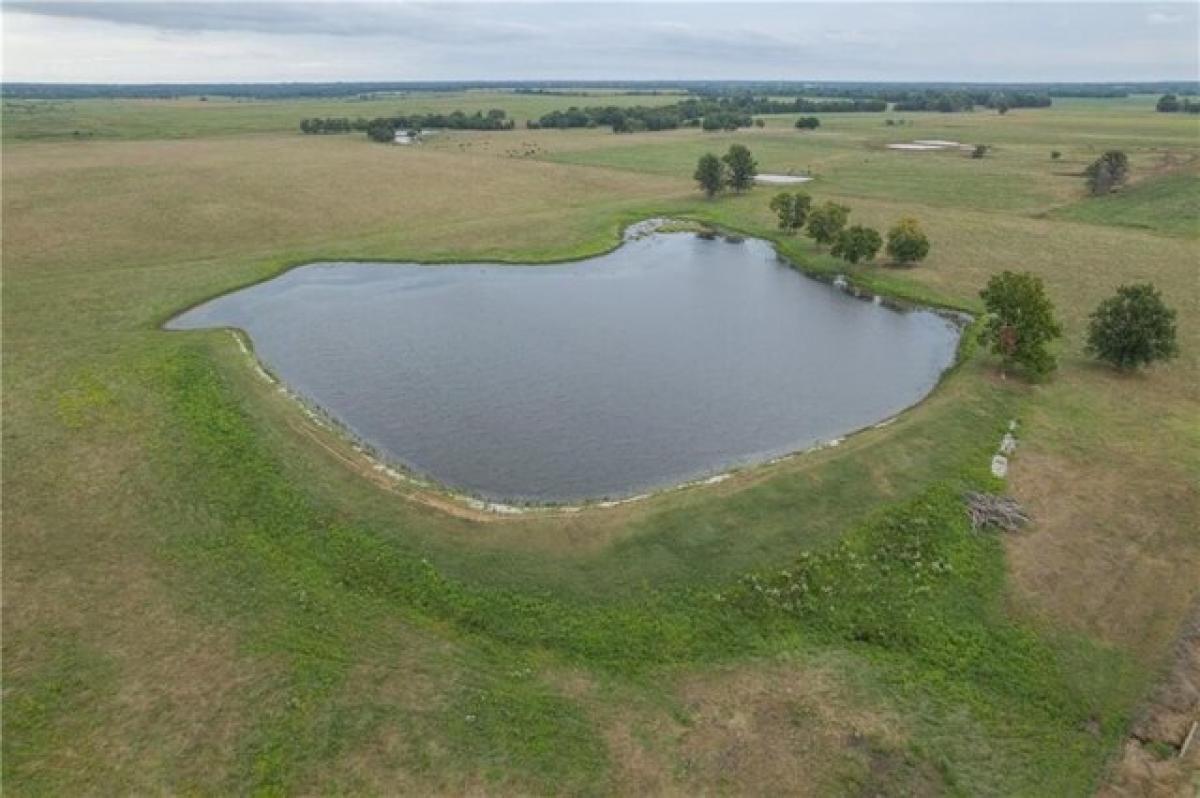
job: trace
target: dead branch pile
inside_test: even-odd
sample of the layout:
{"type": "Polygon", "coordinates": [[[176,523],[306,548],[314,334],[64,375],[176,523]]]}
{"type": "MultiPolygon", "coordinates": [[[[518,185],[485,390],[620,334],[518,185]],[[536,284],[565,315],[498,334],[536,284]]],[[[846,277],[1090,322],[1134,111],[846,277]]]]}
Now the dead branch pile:
{"type": "Polygon", "coordinates": [[[988,525],[995,526],[1007,532],[1015,532],[1031,520],[1019,503],[1012,497],[986,493],[969,492],[964,495],[967,506],[967,511],[973,527],[977,531],[988,525]]]}

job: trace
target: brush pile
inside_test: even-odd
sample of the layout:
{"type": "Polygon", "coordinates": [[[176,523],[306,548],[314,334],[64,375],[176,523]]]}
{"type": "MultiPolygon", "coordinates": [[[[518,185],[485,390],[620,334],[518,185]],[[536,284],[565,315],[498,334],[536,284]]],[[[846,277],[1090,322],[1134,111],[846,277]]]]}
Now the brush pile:
{"type": "Polygon", "coordinates": [[[974,530],[978,531],[987,526],[995,526],[1007,532],[1014,532],[1030,522],[1030,518],[1018,502],[1013,497],[987,493],[969,492],[964,495],[967,506],[967,511],[974,530]]]}

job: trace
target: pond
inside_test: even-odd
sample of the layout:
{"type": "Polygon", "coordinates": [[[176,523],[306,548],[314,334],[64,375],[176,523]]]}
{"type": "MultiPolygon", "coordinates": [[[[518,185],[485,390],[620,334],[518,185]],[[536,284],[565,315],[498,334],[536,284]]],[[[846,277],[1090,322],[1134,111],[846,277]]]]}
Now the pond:
{"type": "Polygon", "coordinates": [[[889,308],[805,276],[780,259],[767,241],[703,237],[694,233],[651,233],[591,260],[556,265],[315,263],[208,302],[171,320],[169,329],[236,328],[246,331],[260,360],[295,393],[320,408],[384,458],[452,488],[490,500],[553,503],[622,497],[712,475],[817,445],[888,418],[926,396],[953,360],[959,335],[957,323],[929,310],[889,308]]]}

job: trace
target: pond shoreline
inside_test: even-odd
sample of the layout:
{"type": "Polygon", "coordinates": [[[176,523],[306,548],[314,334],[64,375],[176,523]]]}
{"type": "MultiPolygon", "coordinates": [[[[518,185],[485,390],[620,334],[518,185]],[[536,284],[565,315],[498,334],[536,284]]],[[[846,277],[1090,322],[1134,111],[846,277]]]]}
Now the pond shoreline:
{"type": "MultiPolygon", "coordinates": [[[[969,355],[967,341],[974,319],[963,311],[894,298],[867,290],[839,274],[810,270],[781,253],[777,240],[752,235],[770,245],[777,259],[808,277],[831,286],[855,298],[896,309],[929,311],[954,323],[959,335],[955,355],[940,373],[934,385],[914,403],[877,422],[851,429],[842,435],[764,459],[733,466],[700,477],[613,498],[605,497],[573,502],[498,500],[455,488],[407,466],[379,451],[317,402],[289,386],[257,354],[247,331],[226,326],[254,371],[300,409],[304,418],[360,461],[360,471],[369,471],[377,483],[382,480],[405,493],[406,497],[450,513],[485,520],[532,515],[568,515],[590,510],[621,507],[680,491],[714,486],[739,475],[837,446],[851,438],[871,430],[886,427],[927,400],[969,355]]],[[[719,237],[736,242],[748,236],[701,220],[683,218],[653,217],[623,226],[616,245],[602,253],[551,262],[568,263],[597,258],[632,241],[655,233],[692,232],[704,238],[719,237]]],[[[198,302],[172,315],[168,322],[199,306],[223,296],[275,278],[288,271],[315,261],[304,261],[258,281],[198,302]]],[[[417,265],[443,265],[447,262],[393,261],[389,260],[351,261],[340,259],[336,263],[391,263],[417,265]]],[[[454,261],[461,264],[516,265],[514,261],[490,260],[486,261],[454,261]]]]}

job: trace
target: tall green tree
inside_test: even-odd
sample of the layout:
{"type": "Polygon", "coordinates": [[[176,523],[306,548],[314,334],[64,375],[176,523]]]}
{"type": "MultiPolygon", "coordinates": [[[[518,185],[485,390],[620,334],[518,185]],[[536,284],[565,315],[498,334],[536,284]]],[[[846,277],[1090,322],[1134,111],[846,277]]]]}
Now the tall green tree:
{"type": "Polygon", "coordinates": [[[1175,311],[1167,307],[1157,289],[1150,283],[1119,286],[1114,296],[1103,300],[1091,315],[1087,340],[1087,352],[1123,370],[1130,370],[1161,360],[1172,358],[1178,353],[1176,338],[1175,311]]]}
{"type": "Polygon", "coordinates": [[[725,170],[721,161],[715,154],[707,153],[699,159],[694,177],[708,198],[712,198],[724,188],[726,181],[725,170]]]}
{"type": "Polygon", "coordinates": [[[1168,113],[1180,111],[1180,104],[1176,95],[1172,94],[1164,94],[1158,101],[1155,109],[1159,112],[1166,112],[1168,113]]]}
{"type": "Polygon", "coordinates": [[[819,244],[829,244],[835,241],[847,222],[850,211],[848,207],[831,201],[827,201],[811,209],[808,216],[807,227],[807,235],[819,244]]]}
{"type": "Polygon", "coordinates": [[[855,225],[841,231],[834,242],[831,251],[834,256],[839,257],[852,264],[857,264],[860,260],[869,261],[873,259],[882,245],[882,239],[879,233],[873,229],[860,225],[855,225]]]}
{"type": "Polygon", "coordinates": [[[1106,152],[1085,169],[1085,175],[1090,193],[1094,195],[1101,195],[1108,194],[1127,180],[1129,168],[1127,155],[1123,151],[1111,150],[1106,152]]]}
{"type": "Polygon", "coordinates": [[[928,254],[930,247],[930,242],[916,219],[911,217],[903,217],[887,233],[887,253],[895,263],[902,264],[914,263],[924,259],[928,254]]]}
{"type": "Polygon", "coordinates": [[[987,314],[980,341],[991,346],[993,352],[1001,357],[1004,366],[1015,364],[1038,376],[1047,374],[1056,368],[1056,360],[1047,348],[1051,341],[1061,336],[1061,327],[1054,317],[1054,308],[1046,294],[1041,278],[1029,272],[1015,273],[1007,270],[992,277],[980,294],[985,304],[987,314]]]}
{"type": "Polygon", "coordinates": [[[812,200],[806,192],[798,192],[792,193],[782,192],[773,196],[769,206],[777,214],[779,229],[789,233],[793,233],[802,228],[806,222],[812,200]]]}
{"type": "Polygon", "coordinates": [[[757,174],[757,163],[748,148],[739,144],[732,144],[722,159],[728,169],[728,176],[727,181],[730,187],[739,193],[751,187],[757,174]]]}

